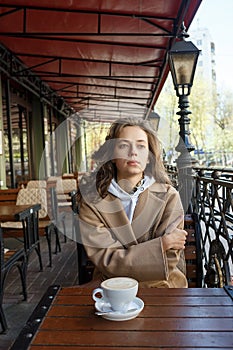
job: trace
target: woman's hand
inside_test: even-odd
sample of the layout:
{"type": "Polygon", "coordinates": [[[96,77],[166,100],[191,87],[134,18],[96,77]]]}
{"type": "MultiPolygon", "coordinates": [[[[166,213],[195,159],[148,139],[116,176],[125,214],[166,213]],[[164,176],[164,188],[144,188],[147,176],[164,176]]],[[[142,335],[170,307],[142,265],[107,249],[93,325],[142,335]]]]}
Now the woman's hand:
{"type": "Polygon", "coordinates": [[[166,251],[170,249],[178,249],[176,250],[184,249],[186,241],[187,233],[185,230],[177,228],[177,226],[181,221],[184,217],[179,217],[170,225],[169,225],[166,231],[164,236],[162,236],[162,242],[164,251],[166,251]]]}

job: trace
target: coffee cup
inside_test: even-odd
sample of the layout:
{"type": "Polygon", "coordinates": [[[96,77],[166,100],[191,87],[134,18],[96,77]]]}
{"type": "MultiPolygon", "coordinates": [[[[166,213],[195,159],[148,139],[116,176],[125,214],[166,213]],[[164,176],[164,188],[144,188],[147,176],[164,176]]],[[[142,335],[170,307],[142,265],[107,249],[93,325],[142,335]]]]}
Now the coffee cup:
{"type": "Polygon", "coordinates": [[[126,277],[117,277],[111,278],[106,280],[101,283],[100,287],[95,289],[92,294],[93,298],[96,302],[101,301],[105,303],[109,303],[112,310],[117,311],[127,312],[130,304],[136,296],[138,291],[138,281],[134,279],[126,277]],[[101,297],[96,296],[100,293],[101,297]]]}

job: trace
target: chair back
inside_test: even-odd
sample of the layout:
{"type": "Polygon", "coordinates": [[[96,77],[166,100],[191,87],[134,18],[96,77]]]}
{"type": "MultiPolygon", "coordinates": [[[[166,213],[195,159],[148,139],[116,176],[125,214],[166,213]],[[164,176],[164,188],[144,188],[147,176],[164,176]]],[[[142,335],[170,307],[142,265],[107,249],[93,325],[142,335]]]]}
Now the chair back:
{"type": "Polygon", "coordinates": [[[66,179],[58,178],[56,182],[56,190],[58,202],[59,207],[60,205],[64,206],[64,203],[68,204],[68,207],[71,203],[70,202],[70,193],[73,191],[77,191],[77,180],[73,178],[74,179],[66,179]]]}
{"type": "Polygon", "coordinates": [[[20,190],[17,197],[16,205],[24,205],[37,204],[37,203],[41,204],[41,208],[39,211],[39,219],[43,219],[44,218],[48,215],[47,210],[47,192],[45,188],[28,188],[24,189],[20,189],[20,190]]]}
{"type": "Polygon", "coordinates": [[[30,188],[45,188],[46,190],[47,184],[46,180],[31,180],[29,181],[28,182],[26,187],[27,189],[30,188]]]}
{"type": "Polygon", "coordinates": [[[58,194],[67,194],[74,190],[77,190],[77,183],[76,179],[63,179],[61,178],[57,180],[56,189],[56,190],[58,194]]]}
{"type": "Polygon", "coordinates": [[[74,190],[77,190],[77,183],[76,179],[62,179],[62,185],[64,193],[68,193],[74,190]]]}
{"type": "Polygon", "coordinates": [[[78,192],[76,191],[72,191],[71,194],[72,212],[73,222],[72,222],[74,230],[74,235],[73,239],[77,242],[78,266],[78,275],[79,285],[84,284],[90,282],[92,279],[94,270],[94,266],[92,262],[90,260],[87,255],[84,247],[82,243],[80,230],[78,214],[79,214],[79,208],[77,200],[77,196],[78,192]]]}

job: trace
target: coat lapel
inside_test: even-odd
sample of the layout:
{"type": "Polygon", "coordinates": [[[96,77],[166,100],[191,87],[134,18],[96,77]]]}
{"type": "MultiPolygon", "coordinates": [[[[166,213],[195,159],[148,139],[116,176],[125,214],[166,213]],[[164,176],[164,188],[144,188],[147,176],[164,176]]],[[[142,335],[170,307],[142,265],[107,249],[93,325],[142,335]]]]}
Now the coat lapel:
{"type": "Polygon", "coordinates": [[[149,231],[154,224],[156,220],[159,224],[159,220],[165,204],[164,195],[166,193],[166,189],[165,185],[155,183],[148,189],[143,192],[139,197],[137,205],[134,214],[132,225],[130,223],[119,198],[117,198],[111,194],[109,194],[102,200],[95,205],[103,218],[106,224],[111,230],[119,241],[125,246],[137,243],[140,238],[149,231]],[[159,192],[161,196],[157,196],[159,192]]]}
{"type": "Polygon", "coordinates": [[[148,232],[151,227],[155,225],[155,222],[159,224],[161,216],[163,212],[163,209],[166,203],[164,196],[166,192],[166,189],[164,185],[155,183],[148,189],[143,192],[139,197],[137,205],[135,211],[132,223],[132,227],[136,238],[138,239],[148,232]],[[157,194],[160,193],[160,196],[157,194]]]}
{"type": "Polygon", "coordinates": [[[109,193],[106,197],[95,205],[98,210],[103,218],[106,224],[111,230],[119,241],[121,242],[123,246],[127,246],[130,244],[137,243],[132,227],[129,221],[121,202],[119,198],[116,197],[109,193]]]}

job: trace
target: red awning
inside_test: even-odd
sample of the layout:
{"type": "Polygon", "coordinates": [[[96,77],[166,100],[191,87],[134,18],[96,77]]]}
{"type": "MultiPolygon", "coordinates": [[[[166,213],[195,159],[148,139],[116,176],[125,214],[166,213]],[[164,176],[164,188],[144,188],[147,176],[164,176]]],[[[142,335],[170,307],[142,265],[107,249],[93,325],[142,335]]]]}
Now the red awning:
{"type": "MultiPolygon", "coordinates": [[[[90,119],[105,120],[127,115],[142,116],[146,117],[155,104],[168,73],[166,57],[183,21],[188,28],[202,0],[75,0],[58,0],[54,1],[44,0],[1,0],[0,7],[0,42],[26,65],[24,70],[11,72],[15,78],[30,78],[31,73],[35,74],[69,105],[83,117],[90,119]]],[[[41,97],[52,98],[52,96],[45,96],[42,88],[41,97]]]]}

